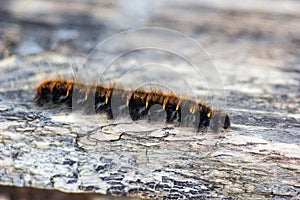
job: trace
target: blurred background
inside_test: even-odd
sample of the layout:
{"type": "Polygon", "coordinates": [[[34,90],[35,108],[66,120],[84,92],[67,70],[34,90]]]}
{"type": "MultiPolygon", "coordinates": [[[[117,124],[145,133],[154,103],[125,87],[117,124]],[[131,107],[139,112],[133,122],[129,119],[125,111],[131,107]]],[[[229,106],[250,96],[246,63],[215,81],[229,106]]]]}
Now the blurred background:
{"type": "Polygon", "coordinates": [[[215,51],[209,51],[212,55],[233,53],[238,52],[241,47],[233,46],[229,49],[224,46],[229,43],[243,41],[243,48],[248,41],[252,44],[246,44],[247,50],[251,51],[255,42],[259,44],[255,51],[260,51],[260,46],[264,44],[281,46],[264,53],[259,56],[275,56],[285,50],[288,45],[299,45],[299,14],[300,2],[295,0],[246,0],[242,2],[237,2],[233,0],[189,0],[185,1],[151,0],[138,1],[140,0],[106,1],[89,0],[61,1],[55,0],[51,1],[41,0],[1,0],[0,13],[0,58],[16,53],[22,55],[38,54],[42,52],[53,51],[65,54],[86,54],[100,42],[109,36],[120,31],[138,27],[153,26],[168,28],[182,32],[192,37],[209,50],[217,47],[223,52],[215,51]]]}
{"type": "Polygon", "coordinates": [[[239,90],[243,87],[243,92],[250,93],[258,93],[270,92],[268,84],[278,85],[283,82],[278,80],[284,77],[284,84],[289,85],[289,89],[296,91],[299,85],[283,76],[281,72],[277,73],[276,70],[294,71],[299,69],[300,23],[300,1],[292,0],[246,0],[242,2],[214,0],[194,0],[180,1],[156,0],[152,1],[148,0],[99,1],[93,0],[84,1],[80,0],[73,1],[17,0],[1,0],[0,15],[0,59],[14,55],[20,56],[18,58],[34,55],[50,55],[55,60],[53,53],[73,61],[82,59],[102,41],[112,35],[122,31],[140,27],[158,27],[169,28],[186,34],[195,40],[204,47],[216,65],[222,77],[225,89],[232,90],[239,90]],[[264,73],[267,68],[270,74],[264,73]]]}

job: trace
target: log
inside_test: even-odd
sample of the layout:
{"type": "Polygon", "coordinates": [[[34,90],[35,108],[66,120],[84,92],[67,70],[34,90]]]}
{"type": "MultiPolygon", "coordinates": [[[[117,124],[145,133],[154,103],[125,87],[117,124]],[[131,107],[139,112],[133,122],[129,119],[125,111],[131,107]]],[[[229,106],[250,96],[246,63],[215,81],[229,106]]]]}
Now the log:
{"type": "MultiPolygon", "coordinates": [[[[161,25],[174,23],[178,27],[197,36],[197,40],[203,43],[218,67],[227,93],[228,111],[233,123],[231,129],[217,133],[197,133],[187,128],[167,126],[163,123],[150,124],[144,121],[132,122],[123,122],[108,120],[100,116],[81,115],[60,109],[48,109],[37,107],[34,103],[34,89],[40,79],[38,65],[46,65],[43,60],[51,58],[51,62],[60,67],[69,65],[71,57],[58,52],[64,48],[76,52],[66,40],[67,45],[55,43],[55,47],[58,53],[50,53],[46,48],[54,44],[46,44],[32,51],[13,54],[26,37],[20,37],[21,39],[5,47],[8,53],[1,55],[0,66],[0,185],[38,188],[43,189],[54,189],[70,193],[94,193],[156,199],[300,199],[300,130],[299,121],[300,117],[299,88],[299,30],[293,26],[300,21],[299,14],[280,11],[275,1],[272,10],[257,12],[251,9],[244,13],[237,8],[228,9],[200,7],[208,13],[200,20],[196,20],[192,17],[197,14],[197,9],[187,12],[182,9],[182,19],[189,19],[195,29],[191,30],[181,22],[175,21],[172,16],[173,8],[167,8],[163,3],[157,10],[161,25]],[[247,27],[241,23],[246,22],[247,27]]],[[[40,26],[11,20],[9,25],[12,31],[21,34],[20,27],[27,30],[26,34],[39,38],[43,37],[54,38],[58,35],[48,33],[43,35],[35,34],[31,26],[40,26]]],[[[88,30],[81,30],[85,36],[95,33],[92,24],[88,30]]],[[[51,30],[50,26],[43,26],[44,31],[51,30]]],[[[76,44],[86,42],[76,38],[76,44]]],[[[74,56],[75,60],[81,60],[81,56],[74,56]]],[[[59,26],[53,26],[60,31],[59,26]]],[[[299,6],[295,1],[294,6],[299,6]]]]}

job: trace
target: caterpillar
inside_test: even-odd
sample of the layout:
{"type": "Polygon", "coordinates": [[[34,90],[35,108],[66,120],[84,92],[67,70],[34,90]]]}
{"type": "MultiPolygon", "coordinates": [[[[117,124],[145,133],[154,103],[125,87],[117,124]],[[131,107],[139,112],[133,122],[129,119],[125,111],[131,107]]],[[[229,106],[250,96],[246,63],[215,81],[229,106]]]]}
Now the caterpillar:
{"type": "Polygon", "coordinates": [[[144,119],[148,116],[150,108],[156,104],[160,105],[166,114],[165,121],[167,123],[172,123],[176,122],[180,124],[184,113],[188,113],[191,115],[196,116],[199,121],[194,124],[198,132],[210,126],[216,132],[220,126],[226,129],[230,127],[230,120],[228,115],[220,110],[215,109],[209,104],[194,101],[188,98],[180,98],[172,93],[165,93],[161,91],[154,90],[148,91],[144,89],[138,89],[134,91],[127,90],[122,88],[110,87],[103,85],[90,85],[77,83],[75,88],[75,81],[57,80],[47,80],[40,83],[36,89],[35,102],[38,106],[44,106],[48,107],[55,106],[64,106],[68,108],[72,108],[72,97],[74,97],[74,91],[79,96],[77,104],[83,103],[90,98],[94,98],[93,105],[88,106],[91,110],[86,110],[86,112],[105,113],[107,114],[108,119],[113,119],[112,100],[113,97],[124,102],[129,111],[130,116],[133,121],[144,119]],[[214,124],[210,123],[214,120],[214,124]]]}

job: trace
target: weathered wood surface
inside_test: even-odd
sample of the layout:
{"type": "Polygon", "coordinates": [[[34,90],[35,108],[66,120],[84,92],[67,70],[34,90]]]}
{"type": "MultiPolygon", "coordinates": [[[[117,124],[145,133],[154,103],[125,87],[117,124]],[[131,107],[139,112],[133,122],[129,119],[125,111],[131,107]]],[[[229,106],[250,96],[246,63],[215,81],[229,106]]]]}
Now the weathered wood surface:
{"type": "MultiPolygon", "coordinates": [[[[118,123],[86,116],[81,117],[57,110],[44,110],[33,105],[34,87],[41,78],[38,65],[48,59],[60,67],[76,60],[80,61],[86,53],[104,37],[101,32],[114,32],[104,25],[101,29],[95,27],[95,23],[101,16],[94,15],[94,19],[85,20],[84,26],[73,24],[72,15],[62,18],[63,22],[56,20],[51,21],[51,15],[42,17],[38,24],[35,17],[24,13],[18,13],[7,4],[2,9],[15,12],[2,12],[0,24],[2,57],[0,63],[1,76],[0,83],[0,185],[28,186],[42,188],[52,188],[72,192],[92,191],[97,193],[136,196],[163,199],[181,198],[246,199],[300,199],[300,127],[299,123],[300,115],[300,63],[300,16],[295,8],[300,8],[296,1],[278,1],[267,4],[269,9],[262,5],[242,8],[237,5],[233,6],[213,4],[203,1],[201,5],[191,0],[190,4],[176,3],[170,8],[164,3],[158,4],[153,14],[138,25],[170,27],[189,34],[204,46],[211,55],[219,70],[227,92],[228,110],[234,124],[230,130],[219,134],[197,134],[183,128],[162,128],[163,125],[149,126],[145,122],[129,123],[118,123]],[[180,13],[179,19],[174,18],[173,12],[180,13]],[[69,27],[64,27],[69,16],[69,27]]],[[[113,8],[106,4],[108,11],[113,8]]]]}

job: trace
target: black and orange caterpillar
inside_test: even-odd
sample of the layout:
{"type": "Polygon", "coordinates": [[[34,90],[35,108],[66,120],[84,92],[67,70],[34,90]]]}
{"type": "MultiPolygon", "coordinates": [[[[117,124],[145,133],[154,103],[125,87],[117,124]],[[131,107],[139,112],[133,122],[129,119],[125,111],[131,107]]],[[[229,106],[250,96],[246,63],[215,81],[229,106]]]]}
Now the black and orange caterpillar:
{"type": "Polygon", "coordinates": [[[106,87],[103,85],[98,85],[94,86],[83,84],[74,83],[74,81],[58,80],[48,80],[41,83],[36,89],[35,101],[38,106],[65,106],[72,109],[72,97],[74,93],[79,94],[82,102],[86,101],[89,98],[95,98],[92,106],[91,104],[90,109],[94,109],[94,112],[99,113],[106,113],[109,119],[114,119],[111,99],[114,97],[125,102],[127,107],[128,107],[131,119],[135,121],[147,117],[150,109],[155,104],[161,105],[163,110],[166,112],[166,122],[171,123],[176,121],[180,123],[182,120],[182,116],[184,112],[192,115],[196,115],[198,120],[195,125],[198,131],[202,130],[210,126],[214,130],[218,130],[219,127],[226,129],[230,127],[230,120],[228,115],[221,111],[216,109],[209,105],[204,103],[194,101],[187,98],[179,98],[172,93],[165,93],[157,90],[147,91],[143,89],[139,89],[132,91],[120,88],[110,87],[106,87]],[[211,124],[211,120],[216,123],[211,124]],[[94,90],[94,93],[89,92],[94,90]]]}

